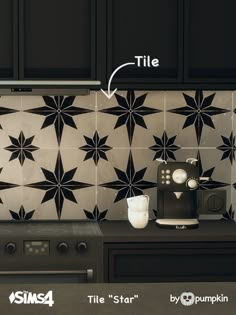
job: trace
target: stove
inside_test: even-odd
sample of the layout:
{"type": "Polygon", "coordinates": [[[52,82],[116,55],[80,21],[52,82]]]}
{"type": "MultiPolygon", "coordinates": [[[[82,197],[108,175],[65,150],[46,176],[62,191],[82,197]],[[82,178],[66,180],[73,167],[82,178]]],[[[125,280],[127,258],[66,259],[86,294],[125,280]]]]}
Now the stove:
{"type": "Polygon", "coordinates": [[[58,221],[8,222],[4,221],[0,223],[0,282],[46,283],[56,283],[97,282],[101,282],[103,278],[102,261],[103,256],[102,251],[103,246],[101,230],[96,222],[80,221],[58,221]]]}

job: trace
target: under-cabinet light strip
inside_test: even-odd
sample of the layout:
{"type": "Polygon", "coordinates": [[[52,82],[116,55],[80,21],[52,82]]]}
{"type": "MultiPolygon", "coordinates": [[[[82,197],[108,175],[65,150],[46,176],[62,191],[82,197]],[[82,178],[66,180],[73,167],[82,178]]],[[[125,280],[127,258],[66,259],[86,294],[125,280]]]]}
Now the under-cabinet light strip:
{"type": "Polygon", "coordinates": [[[70,86],[79,86],[96,85],[100,85],[101,83],[101,81],[72,81],[74,80],[66,81],[56,81],[58,80],[52,81],[41,81],[27,80],[29,81],[23,80],[19,80],[11,81],[13,80],[5,81],[1,81],[0,79],[0,86],[3,85],[11,86],[12,85],[16,85],[23,86],[27,85],[32,86],[39,86],[37,85],[46,86],[70,86]]]}

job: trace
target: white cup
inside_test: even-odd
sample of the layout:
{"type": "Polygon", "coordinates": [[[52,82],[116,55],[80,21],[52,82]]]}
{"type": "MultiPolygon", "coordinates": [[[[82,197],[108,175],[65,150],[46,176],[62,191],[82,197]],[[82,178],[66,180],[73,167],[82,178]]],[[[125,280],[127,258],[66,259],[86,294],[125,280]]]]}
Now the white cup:
{"type": "Polygon", "coordinates": [[[148,211],[137,211],[130,208],[128,208],[128,219],[131,224],[134,228],[141,229],[146,227],[148,223],[149,218],[149,214],[148,211]]]}
{"type": "Polygon", "coordinates": [[[136,211],[144,211],[148,212],[149,202],[149,196],[147,195],[141,195],[139,196],[127,198],[127,200],[128,208],[129,208],[136,211]]]}

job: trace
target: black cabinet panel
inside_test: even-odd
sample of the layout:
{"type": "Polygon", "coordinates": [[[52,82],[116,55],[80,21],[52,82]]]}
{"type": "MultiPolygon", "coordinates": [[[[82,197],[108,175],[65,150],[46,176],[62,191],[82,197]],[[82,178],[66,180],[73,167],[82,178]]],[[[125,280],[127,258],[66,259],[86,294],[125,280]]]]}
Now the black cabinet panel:
{"type": "Polygon", "coordinates": [[[236,261],[236,244],[231,245],[218,243],[177,243],[155,244],[148,243],[144,244],[133,243],[135,244],[112,244],[106,245],[106,255],[105,259],[109,267],[104,271],[107,276],[106,281],[111,282],[172,282],[205,281],[236,281],[236,275],[235,267],[236,261]]]}
{"type": "Polygon", "coordinates": [[[95,0],[42,0],[38,1],[26,0],[20,0],[20,59],[21,63],[20,72],[21,77],[25,79],[31,78],[50,79],[91,79],[95,78],[95,0]]]}
{"type": "Polygon", "coordinates": [[[13,0],[0,0],[0,41],[1,45],[0,52],[0,79],[11,79],[16,78],[17,74],[17,63],[16,65],[18,52],[17,38],[14,33],[18,29],[17,18],[17,1],[13,0]],[[15,70],[14,68],[15,65],[15,70]]]}
{"type": "Polygon", "coordinates": [[[216,89],[221,87],[223,89],[236,88],[236,21],[235,17],[236,7],[236,0],[148,0],[144,1],[126,0],[0,0],[0,79],[83,79],[87,80],[94,79],[102,80],[104,89],[112,73],[116,68],[123,64],[136,61],[134,56],[148,56],[159,59],[160,67],[138,67],[133,65],[120,69],[116,74],[113,80],[115,87],[146,89],[164,89],[168,88],[187,89],[207,88],[216,89]]]}
{"type": "Polygon", "coordinates": [[[176,82],[181,80],[182,64],[182,17],[182,0],[148,0],[144,1],[128,0],[107,0],[107,16],[108,20],[107,27],[107,60],[108,64],[107,71],[107,80],[115,68],[125,63],[135,61],[134,56],[145,56],[149,55],[152,58],[158,58],[160,63],[160,67],[144,67],[140,68],[132,65],[121,69],[115,76],[114,81],[122,83],[146,83],[169,82],[176,82]]]}
{"type": "Polygon", "coordinates": [[[236,7],[236,0],[206,0],[189,0],[185,2],[185,81],[191,82],[236,82],[236,21],[235,17],[236,7]]]}

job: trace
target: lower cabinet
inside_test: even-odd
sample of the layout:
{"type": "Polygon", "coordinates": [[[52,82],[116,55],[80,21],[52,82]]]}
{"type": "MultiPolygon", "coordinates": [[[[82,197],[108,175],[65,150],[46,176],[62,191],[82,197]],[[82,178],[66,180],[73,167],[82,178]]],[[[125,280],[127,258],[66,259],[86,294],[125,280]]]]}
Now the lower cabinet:
{"type": "Polygon", "coordinates": [[[190,242],[166,243],[105,243],[104,248],[104,268],[105,282],[118,282],[122,283],[143,282],[193,282],[197,281],[201,282],[232,281],[236,281],[236,242],[190,242]]]}

